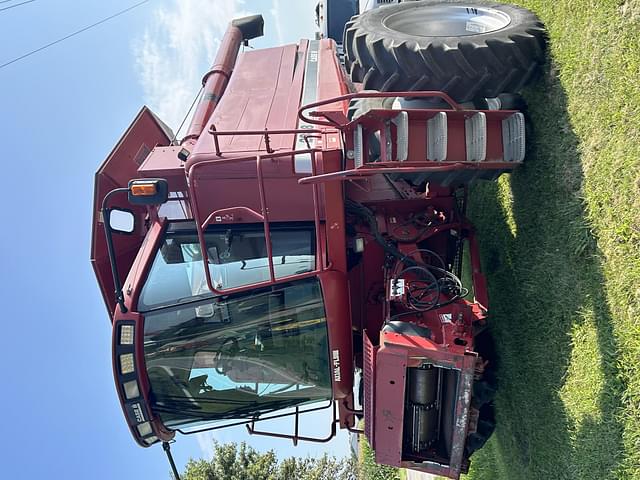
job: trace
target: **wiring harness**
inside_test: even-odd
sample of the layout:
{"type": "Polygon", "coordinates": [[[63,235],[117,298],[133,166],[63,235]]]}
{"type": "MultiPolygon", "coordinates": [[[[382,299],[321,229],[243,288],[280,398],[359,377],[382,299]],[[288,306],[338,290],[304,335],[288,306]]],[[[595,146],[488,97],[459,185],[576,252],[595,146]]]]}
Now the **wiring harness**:
{"type": "Polygon", "coordinates": [[[452,303],[468,294],[468,290],[464,288],[458,276],[448,270],[444,261],[437,253],[427,249],[420,248],[404,255],[393,242],[389,241],[379,232],[375,215],[368,207],[347,198],[345,202],[347,212],[361,218],[366,221],[374,238],[382,247],[387,254],[397,259],[391,277],[392,282],[407,277],[405,283],[406,294],[403,298],[403,305],[410,311],[399,315],[409,314],[417,311],[424,312],[442,307],[452,303]],[[430,259],[430,263],[424,262],[425,257],[430,259]],[[417,253],[423,261],[416,260],[417,253]]]}

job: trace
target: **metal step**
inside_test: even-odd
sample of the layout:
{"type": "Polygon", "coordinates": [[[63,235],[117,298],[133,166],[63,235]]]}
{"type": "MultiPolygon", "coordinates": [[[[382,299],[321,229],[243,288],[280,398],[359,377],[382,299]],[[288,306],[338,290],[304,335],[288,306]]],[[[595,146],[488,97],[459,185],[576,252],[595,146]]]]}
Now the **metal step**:
{"type": "MultiPolygon", "coordinates": [[[[389,162],[393,160],[391,155],[393,154],[392,149],[393,145],[391,135],[391,122],[386,120],[385,125],[385,133],[384,137],[386,140],[386,158],[385,160],[389,162]]],[[[381,141],[381,137],[377,131],[375,136],[378,136],[378,140],[381,141]]]]}
{"type": "Polygon", "coordinates": [[[525,146],[526,142],[525,127],[525,119],[522,113],[518,112],[502,120],[502,126],[503,156],[505,161],[512,162],[523,162],[525,155],[525,146]]]}
{"type": "Polygon", "coordinates": [[[431,161],[442,161],[446,160],[447,152],[448,133],[447,126],[447,114],[444,112],[440,112],[427,121],[427,159],[431,161]]]}
{"type": "Polygon", "coordinates": [[[478,112],[465,120],[465,129],[466,145],[467,161],[484,161],[486,158],[486,139],[487,135],[486,120],[486,115],[482,112],[478,112]]]}
{"type": "Polygon", "coordinates": [[[407,160],[408,156],[409,137],[409,123],[408,114],[406,111],[402,111],[394,118],[392,120],[396,127],[396,141],[397,161],[403,162],[407,160]]]}
{"type": "Polygon", "coordinates": [[[362,166],[364,162],[363,139],[363,129],[361,124],[357,124],[356,128],[354,132],[354,163],[356,169],[362,166]]]}

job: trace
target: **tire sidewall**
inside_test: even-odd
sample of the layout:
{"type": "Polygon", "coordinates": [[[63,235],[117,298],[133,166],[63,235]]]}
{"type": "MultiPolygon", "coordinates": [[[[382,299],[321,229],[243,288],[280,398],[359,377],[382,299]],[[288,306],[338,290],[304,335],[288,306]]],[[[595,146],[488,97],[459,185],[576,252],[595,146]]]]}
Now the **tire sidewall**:
{"type": "Polygon", "coordinates": [[[457,45],[460,41],[477,42],[483,42],[497,37],[502,38],[508,38],[510,34],[521,33],[523,24],[531,22],[532,14],[525,9],[511,5],[493,2],[471,1],[425,0],[382,7],[368,12],[359,18],[359,25],[365,31],[382,36],[395,44],[413,42],[419,45],[457,45]],[[478,33],[462,36],[415,36],[387,28],[384,23],[387,18],[395,14],[411,16],[411,10],[445,4],[453,6],[460,6],[482,8],[491,8],[509,15],[510,23],[502,28],[485,33],[478,33]]]}

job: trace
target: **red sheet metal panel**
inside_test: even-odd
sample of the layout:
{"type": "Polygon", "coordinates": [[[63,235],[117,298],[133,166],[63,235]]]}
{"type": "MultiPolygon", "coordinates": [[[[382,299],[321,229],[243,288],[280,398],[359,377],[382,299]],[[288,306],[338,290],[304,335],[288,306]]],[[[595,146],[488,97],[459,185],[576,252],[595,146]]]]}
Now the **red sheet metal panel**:
{"type": "Polygon", "coordinates": [[[376,357],[375,402],[376,416],[374,421],[376,442],[375,451],[376,462],[399,467],[401,465],[403,440],[404,398],[408,357],[407,349],[384,345],[379,348],[376,357]]]}
{"type": "Polygon", "coordinates": [[[347,277],[343,272],[328,270],[318,274],[322,286],[323,296],[326,300],[325,309],[327,318],[332,374],[332,380],[334,399],[344,399],[351,395],[353,390],[353,357],[351,333],[351,326],[349,316],[349,303],[347,277]]]}
{"type": "MultiPolygon", "coordinates": [[[[138,169],[152,149],[157,145],[169,145],[171,132],[147,107],[143,107],[111,153],[97,171],[95,178],[91,254],[91,260],[107,309],[111,315],[114,303],[114,288],[104,232],[104,228],[100,212],[102,201],[106,194],[113,189],[127,186],[129,180],[138,177],[138,169]]],[[[126,194],[115,196],[111,205],[131,210],[137,217],[137,228],[131,235],[114,235],[114,245],[117,256],[118,269],[122,279],[127,274],[146,232],[142,226],[146,208],[141,206],[135,207],[128,203],[126,194]]]]}
{"type": "MultiPolygon", "coordinates": [[[[208,125],[214,124],[218,131],[231,131],[277,129],[292,129],[296,127],[296,117],[295,112],[300,99],[302,84],[302,73],[305,63],[296,59],[301,53],[296,44],[287,46],[243,52],[239,57],[224,95],[210,118],[208,125]],[[286,107],[291,98],[295,99],[296,109],[286,107]]],[[[254,152],[264,148],[264,140],[260,135],[220,136],[220,147],[223,153],[254,152]]],[[[207,133],[208,126],[199,139],[193,153],[209,153],[214,151],[213,137],[207,133]]],[[[274,137],[274,148],[285,143],[289,149],[293,143],[294,134],[274,137]]]]}
{"type": "MultiPolygon", "coordinates": [[[[211,118],[210,124],[215,124],[217,131],[237,131],[238,135],[219,136],[221,154],[220,159],[242,158],[265,153],[264,135],[244,135],[241,131],[253,131],[295,129],[297,125],[297,115],[303,86],[307,41],[295,45],[245,52],[239,58],[226,91],[211,118]]],[[[202,133],[186,166],[192,190],[197,198],[201,222],[213,212],[220,209],[241,206],[260,212],[255,159],[218,165],[212,134],[202,133]],[[213,158],[205,165],[195,161],[200,158],[213,158]]],[[[310,220],[314,218],[312,189],[298,185],[291,158],[287,156],[263,162],[266,198],[269,208],[270,221],[310,220]]],[[[296,134],[270,135],[271,146],[275,149],[292,149],[296,134]]]]}
{"type": "MultiPolygon", "coordinates": [[[[215,161],[207,164],[196,164],[189,170],[189,180],[191,184],[191,192],[197,197],[199,217],[197,220],[201,223],[214,211],[235,207],[245,207],[261,214],[258,182],[256,175],[256,159],[251,159],[225,164],[219,164],[215,161]]],[[[292,176],[292,158],[289,156],[278,159],[264,161],[264,182],[266,202],[269,207],[269,220],[273,222],[280,221],[310,221],[314,219],[313,200],[313,192],[311,186],[299,185],[292,176]]]]}
{"type": "Polygon", "coordinates": [[[375,448],[374,424],[375,420],[374,398],[375,392],[375,377],[376,355],[378,347],[374,346],[369,338],[367,330],[363,331],[363,366],[364,398],[365,435],[372,448],[375,448]]]}
{"type": "MultiPolygon", "coordinates": [[[[318,53],[319,58],[318,95],[318,100],[336,97],[344,95],[350,92],[346,77],[343,74],[343,68],[338,62],[335,49],[335,42],[330,39],[324,39],[320,41],[318,53]]],[[[327,111],[346,112],[349,101],[343,100],[330,105],[326,105],[318,109],[320,111],[327,111]]]]}
{"type": "Polygon", "coordinates": [[[160,146],[153,149],[138,170],[139,177],[152,178],[165,178],[169,183],[169,190],[173,192],[183,191],[187,191],[187,186],[183,164],[183,162],[179,159],[178,154],[182,148],[181,146],[160,146]]]}

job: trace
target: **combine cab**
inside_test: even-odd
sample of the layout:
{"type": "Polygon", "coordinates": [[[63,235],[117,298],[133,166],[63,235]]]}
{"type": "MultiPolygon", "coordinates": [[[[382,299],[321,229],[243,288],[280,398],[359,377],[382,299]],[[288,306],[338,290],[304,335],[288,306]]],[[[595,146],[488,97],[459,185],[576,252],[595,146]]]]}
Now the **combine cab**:
{"type": "Polygon", "coordinates": [[[468,184],[510,172],[525,159],[525,121],[516,92],[533,77],[544,56],[544,30],[532,13],[510,5],[427,1],[381,7],[348,20],[340,48],[331,37],[238,54],[240,44],[262,35],[263,21],[259,15],[231,22],[213,66],[203,79],[204,90],[186,136],[179,142],[145,106],[96,175],[92,262],[112,324],[114,375],[125,418],[137,443],[144,447],[172,440],[176,434],[245,423],[249,433],[312,441],[329,441],[338,427],[357,431],[357,418],[364,417],[364,430],[378,462],[456,478],[468,469],[470,455],[484,444],[494,428],[492,361],[486,339],[488,300],[474,229],[465,215],[468,184]],[[299,417],[320,407],[333,410],[328,438],[310,438],[298,434],[299,417]],[[260,430],[260,421],[286,415],[295,416],[295,430],[287,435],[260,430]]]}

